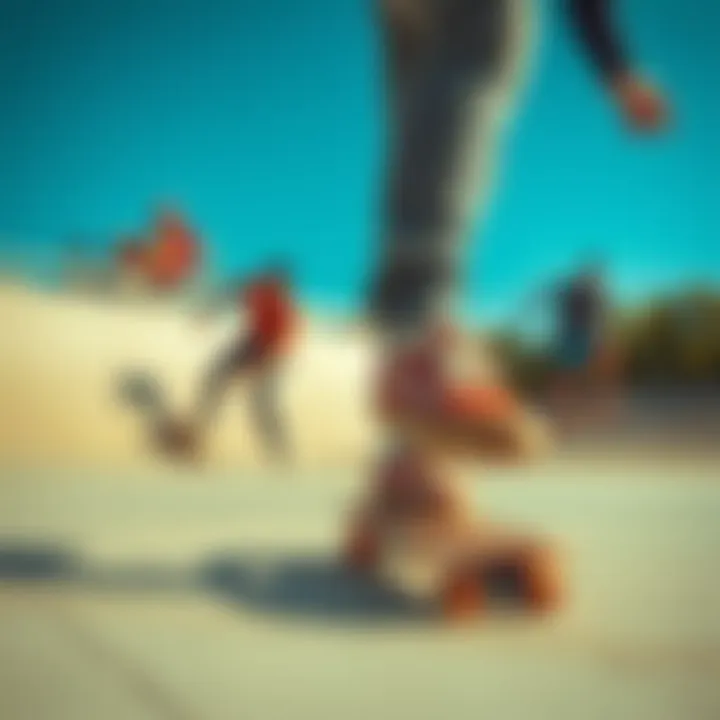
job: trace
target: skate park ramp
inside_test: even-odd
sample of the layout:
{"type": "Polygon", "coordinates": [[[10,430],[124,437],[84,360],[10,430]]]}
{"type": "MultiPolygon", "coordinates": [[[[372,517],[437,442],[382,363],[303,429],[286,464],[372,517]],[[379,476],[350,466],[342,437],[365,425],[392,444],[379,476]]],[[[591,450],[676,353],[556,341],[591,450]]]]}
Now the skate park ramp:
{"type": "MultiPolygon", "coordinates": [[[[68,294],[50,294],[8,285],[0,287],[0,317],[12,338],[0,361],[0,399],[4,411],[0,423],[0,455],[6,463],[85,466],[146,467],[155,463],[143,419],[120,399],[121,378],[129,373],[148,373],[157,379],[173,413],[182,418],[190,414],[207,368],[243,330],[236,313],[209,319],[175,303],[145,302],[109,298],[104,301],[68,294]]],[[[325,465],[359,459],[372,439],[373,428],[365,411],[365,390],[370,360],[369,343],[356,333],[307,317],[303,334],[278,383],[279,407],[290,433],[295,464],[325,465]]],[[[211,467],[253,467],[267,463],[266,453],[252,421],[248,383],[238,382],[222,406],[208,442],[207,461],[211,467]]]]}

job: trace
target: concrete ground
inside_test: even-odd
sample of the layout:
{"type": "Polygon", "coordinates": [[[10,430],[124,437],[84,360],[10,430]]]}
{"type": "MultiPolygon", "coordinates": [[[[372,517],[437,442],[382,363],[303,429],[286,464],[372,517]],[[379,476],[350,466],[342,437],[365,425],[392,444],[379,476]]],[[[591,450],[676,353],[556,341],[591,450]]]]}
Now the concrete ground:
{"type": "Polygon", "coordinates": [[[720,717],[720,491],[717,456],[671,458],[647,453],[632,458],[571,456],[538,469],[491,472],[477,484],[477,505],[495,517],[556,536],[566,550],[570,594],[565,610],[547,621],[496,614],[463,629],[444,628],[389,594],[344,574],[333,558],[344,510],[358,481],[350,473],[327,475],[268,473],[251,477],[167,475],[6,473],[0,485],[0,717],[4,720],[226,719],[241,720],[409,718],[623,720],[710,720],[720,717]]]}

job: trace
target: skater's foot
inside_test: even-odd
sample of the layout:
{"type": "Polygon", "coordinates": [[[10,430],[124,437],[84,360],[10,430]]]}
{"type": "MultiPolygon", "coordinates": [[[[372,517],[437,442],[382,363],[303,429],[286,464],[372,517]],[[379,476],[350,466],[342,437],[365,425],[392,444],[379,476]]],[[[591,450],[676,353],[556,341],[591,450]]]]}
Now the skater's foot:
{"type": "Polygon", "coordinates": [[[537,418],[532,416],[492,372],[490,367],[481,367],[477,349],[467,350],[457,334],[444,330],[421,342],[395,350],[389,354],[381,371],[378,398],[379,411],[383,420],[403,433],[430,445],[485,459],[518,460],[542,455],[549,450],[550,440],[546,426],[537,418]]]}
{"type": "Polygon", "coordinates": [[[350,569],[363,572],[372,572],[378,564],[380,557],[379,539],[375,529],[366,517],[358,517],[353,522],[343,550],[343,561],[350,569]]]}
{"type": "Polygon", "coordinates": [[[192,462],[199,460],[200,449],[199,434],[191,424],[177,421],[169,421],[160,424],[156,429],[155,440],[158,447],[162,452],[177,460],[192,462]]]}

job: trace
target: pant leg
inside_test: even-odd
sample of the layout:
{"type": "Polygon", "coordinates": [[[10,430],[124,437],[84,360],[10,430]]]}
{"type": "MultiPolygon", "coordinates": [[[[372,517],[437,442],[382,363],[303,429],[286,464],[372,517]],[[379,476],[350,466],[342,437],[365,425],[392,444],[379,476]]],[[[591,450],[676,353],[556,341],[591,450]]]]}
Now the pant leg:
{"type": "Polygon", "coordinates": [[[253,338],[246,338],[234,343],[215,360],[204,377],[196,411],[196,417],[199,424],[204,427],[211,421],[219,408],[220,402],[234,380],[254,364],[257,354],[257,347],[253,338]]]}
{"type": "Polygon", "coordinates": [[[384,60],[385,85],[389,156],[394,156],[393,150],[399,143],[401,120],[407,105],[408,97],[422,66],[432,47],[437,28],[434,21],[433,0],[378,0],[378,17],[381,30],[384,60]]]}
{"type": "Polygon", "coordinates": [[[256,425],[262,436],[268,448],[275,456],[286,457],[289,451],[288,443],[285,428],[282,422],[277,401],[277,395],[278,367],[270,367],[262,371],[255,380],[254,386],[252,390],[252,407],[256,425]]]}
{"type": "Polygon", "coordinates": [[[391,102],[388,183],[380,263],[371,301],[371,310],[381,328],[392,333],[425,326],[446,310],[455,282],[462,239],[469,230],[479,202],[481,186],[486,183],[504,99],[510,93],[522,58],[526,25],[526,0],[416,0],[414,7],[423,17],[386,13],[391,102]]]}

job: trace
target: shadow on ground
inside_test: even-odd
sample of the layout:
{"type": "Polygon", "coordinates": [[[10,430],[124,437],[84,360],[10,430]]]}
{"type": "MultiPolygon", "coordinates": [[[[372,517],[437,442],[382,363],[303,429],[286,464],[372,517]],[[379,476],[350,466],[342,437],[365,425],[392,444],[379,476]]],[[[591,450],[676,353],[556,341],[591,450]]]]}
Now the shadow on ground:
{"type": "Polygon", "coordinates": [[[40,585],[46,588],[68,588],[128,595],[205,593],[246,611],[266,615],[279,615],[308,622],[379,625],[417,619],[426,614],[423,609],[366,578],[352,574],[329,555],[306,553],[289,554],[281,553],[230,551],[210,555],[195,566],[175,567],[160,564],[98,565],[89,562],[71,549],[52,543],[41,544],[8,542],[0,546],[0,585],[40,585]]]}

